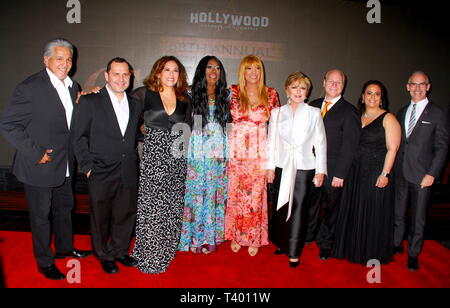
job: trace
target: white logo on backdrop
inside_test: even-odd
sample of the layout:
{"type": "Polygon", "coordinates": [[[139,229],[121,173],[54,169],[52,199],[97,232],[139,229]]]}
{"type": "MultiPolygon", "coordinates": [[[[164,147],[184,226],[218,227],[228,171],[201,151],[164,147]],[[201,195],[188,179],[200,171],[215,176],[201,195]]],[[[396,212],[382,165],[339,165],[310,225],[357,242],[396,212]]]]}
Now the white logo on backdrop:
{"type": "Polygon", "coordinates": [[[69,24],[80,24],[81,22],[81,4],[79,0],[68,0],[66,6],[66,7],[70,9],[67,14],[66,19],[69,24]]]}
{"type": "Polygon", "coordinates": [[[371,8],[367,15],[367,22],[370,24],[381,24],[381,4],[379,0],[369,0],[367,3],[367,8],[371,8]]]}
{"type": "Polygon", "coordinates": [[[367,268],[372,268],[367,274],[367,282],[370,284],[381,284],[381,264],[379,260],[373,259],[371,260],[369,260],[367,264],[367,268]]]}
{"type": "Polygon", "coordinates": [[[270,20],[269,17],[263,16],[248,16],[231,14],[227,13],[211,12],[192,12],[190,15],[190,24],[199,24],[203,26],[220,29],[250,30],[253,31],[263,28],[268,28],[270,24],[270,20]]]}

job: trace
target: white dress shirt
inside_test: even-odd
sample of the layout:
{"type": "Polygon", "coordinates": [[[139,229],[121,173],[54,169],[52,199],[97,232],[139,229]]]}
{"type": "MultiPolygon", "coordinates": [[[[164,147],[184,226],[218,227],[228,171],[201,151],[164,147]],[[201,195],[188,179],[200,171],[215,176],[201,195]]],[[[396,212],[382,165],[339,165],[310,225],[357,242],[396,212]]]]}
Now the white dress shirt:
{"type": "MultiPolygon", "coordinates": [[[[414,124],[414,128],[416,126],[418,121],[429,102],[428,98],[425,99],[419,102],[415,103],[416,105],[416,113],[415,117],[416,123],[414,124]]],[[[405,129],[406,135],[408,132],[409,124],[413,108],[414,101],[413,103],[412,101],[407,110],[405,120],[405,129]]]]}
{"type": "MultiPolygon", "coordinates": [[[[328,106],[328,110],[327,111],[331,110],[334,106],[342,97],[343,96],[339,96],[330,101],[329,102],[330,102],[332,103],[328,106]]],[[[322,105],[321,110],[323,111],[326,105],[327,104],[325,103],[329,101],[326,98],[325,98],[322,105]]]]}
{"type": "Polygon", "coordinates": [[[115,94],[110,90],[108,85],[107,84],[106,88],[108,92],[115,112],[119,125],[122,135],[122,136],[126,136],[125,135],[129,120],[129,105],[126,92],[125,94],[124,92],[124,97],[119,102],[119,100],[115,94]]]}
{"type": "Polygon", "coordinates": [[[268,148],[268,161],[266,166],[268,170],[273,170],[277,167],[283,169],[277,208],[278,210],[289,202],[288,221],[291,215],[293,199],[294,195],[295,181],[297,170],[315,170],[316,174],[327,174],[327,142],[325,130],[320,110],[301,102],[294,114],[290,104],[277,108],[272,111],[269,127],[268,148]],[[313,152],[313,147],[315,150],[315,156],[313,152]]]}
{"type": "MultiPolygon", "coordinates": [[[[62,103],[65,110],[68,129],[70,130],[71,123],[73,111],[74,108],[72,98],[70,93],[69,88],[73,86],[73,81],[67,76],[63,82],[52,72],[47,68],[47,72],[50,78],[51,83],[55,88],[62,103]]],[[[70,177],[69,163],[68,161],[67,168],[66,177],[70,177]]]]}

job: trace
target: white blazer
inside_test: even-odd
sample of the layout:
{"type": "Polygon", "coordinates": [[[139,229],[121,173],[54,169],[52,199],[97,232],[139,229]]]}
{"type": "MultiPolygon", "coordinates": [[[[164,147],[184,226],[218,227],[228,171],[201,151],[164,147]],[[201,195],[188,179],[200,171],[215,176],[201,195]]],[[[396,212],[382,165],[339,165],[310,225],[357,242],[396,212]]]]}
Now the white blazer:
{"type": "Polygon", "coordinates": [[[291,215],[295,184],[297,170],[315,170],[316,174],[327,174],[327,142],[325,129],[320,109],[301,103],[296,110],[295,115],[289,104],[272,110],[269,128],[268,147],[267,151],[268,159],[266,168],[273,171],[276,167],[283,169],[277,209],[281,208],[289,202],[289,208],[288,221],[291,215]]]}

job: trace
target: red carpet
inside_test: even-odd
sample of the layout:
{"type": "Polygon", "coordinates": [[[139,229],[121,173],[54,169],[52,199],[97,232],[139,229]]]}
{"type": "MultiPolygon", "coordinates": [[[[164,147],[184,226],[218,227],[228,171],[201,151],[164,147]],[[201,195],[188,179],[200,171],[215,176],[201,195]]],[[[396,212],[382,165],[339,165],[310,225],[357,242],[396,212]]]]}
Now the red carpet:
{"type": "MultiPolygon", "coordinates": [[[[111,276],[104,274],[97,260],[91,257],[81,260],[81,284],[70,284],[66,281],[54,282],[46,280],[37,271],[32,252],[30,233],[12,232],[0,232],[0,255],[6,288],[77,288],[92,287],[107,288],[111,287],[128,288],[142,287],[147,288],[276,288],[343,287],[358,288],[399,287],[416,288],[420,287],[433,288],[450,288],[450,250],[433,241],[426,241],[421,260],[421,271],[413,273],[406,270],[407,255],[397,256],[395,262],[381,268],[381,284],[369,284],[366,279],[369,268],[337,260],[319,261],[318,256],[318,248],[314,245],[305,248],[301,266],[294,270],[289,269],[287,258],[273,255],[274,247],[264,247],[256,258],[249,257],[245,249],[236,255],[230,250],[228,243],[220,247],[217,253],[207,256],[188,253],[179,253],[166,274],[158,275],[144,275],[136,269],[130,269],[120,266],[120,273],[111,276]]],[[[90,249],[90,236],[76,236],[75,245],[78,249],[90,249]]],[[[56,264],[65,273],[70,270],[66,265],[67,260],[58,260],[56,264]]]]}

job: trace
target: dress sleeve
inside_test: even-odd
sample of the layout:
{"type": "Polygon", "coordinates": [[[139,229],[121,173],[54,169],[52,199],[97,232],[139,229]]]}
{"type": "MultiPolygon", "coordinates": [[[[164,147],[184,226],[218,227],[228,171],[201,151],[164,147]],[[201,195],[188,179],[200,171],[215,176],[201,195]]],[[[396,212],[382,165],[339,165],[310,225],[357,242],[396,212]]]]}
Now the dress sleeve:
{"type": "Polygon", "coordinates": [[[273,108],[278,108],[281,106],[280,103],[278,94],[276,90],[272,88],[269,88],[268,93],[269,102],[271,110],[275,109],[273,108]]]}

